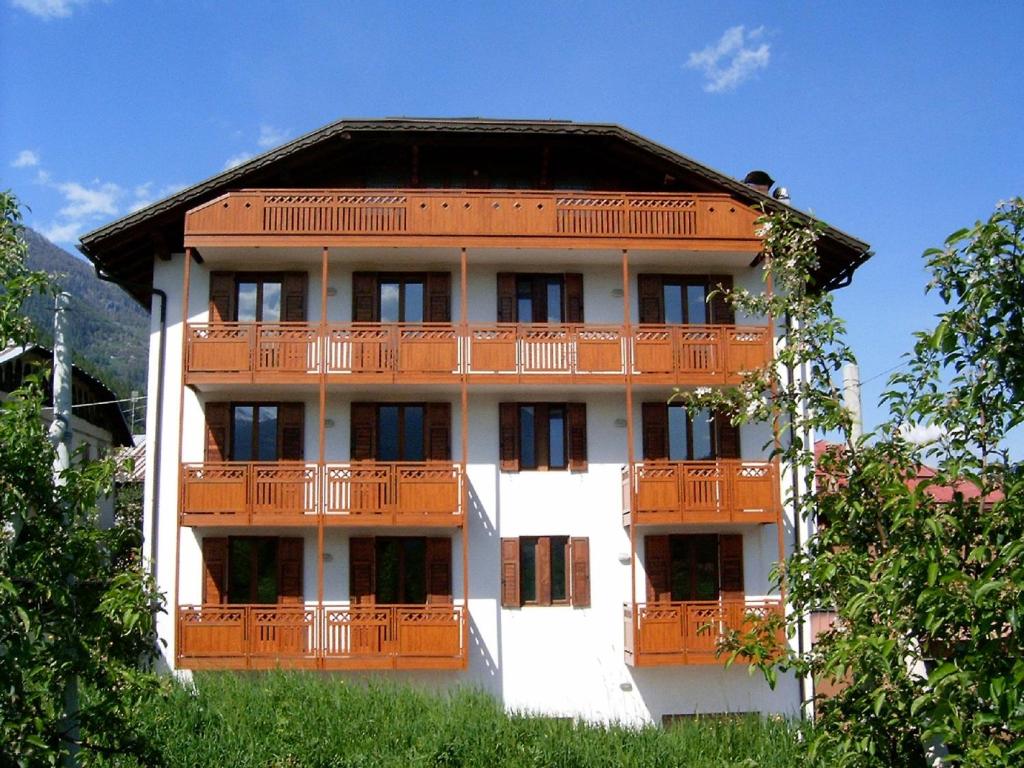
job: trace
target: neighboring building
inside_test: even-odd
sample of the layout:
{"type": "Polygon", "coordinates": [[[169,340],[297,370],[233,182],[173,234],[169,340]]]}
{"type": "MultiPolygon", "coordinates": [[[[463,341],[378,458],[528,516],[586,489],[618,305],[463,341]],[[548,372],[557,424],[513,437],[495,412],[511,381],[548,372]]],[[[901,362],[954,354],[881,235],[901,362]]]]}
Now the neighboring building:
{"type": "MultiPolygon", "coordinates": [[[[145,530],[169,610],[158,622],[172,669],[288,667],[356,672],[371,670],[439,686],[480,685],[511,706],[554,715],[637,722],[697,712],[795,712],[799,689],[789,677],[774,692],[739,665],[726,670],[714,655],[717,634],[752,611],[781,611],[779,597],[768,594],[770,565],[792,547],[794,520],[780,503],[787,480],[766,457],[771,425],[730,426],[727,421],[666,404],[674,387],[724,386],[771,357],[777,326],[767,317],[736,317],[723,301],[706,299],[718,284],[762,288],[756,220],[771,183],[754,189],[616,126],[562,121],[395,120],[335,122],[83,237],[81,250],[102,270],[147,304],[154,288],[147,436],[145,530]]],[[[867,256],[867,244],[826,227],[817,279],[824,290],[844,286],[867,256]]]]}

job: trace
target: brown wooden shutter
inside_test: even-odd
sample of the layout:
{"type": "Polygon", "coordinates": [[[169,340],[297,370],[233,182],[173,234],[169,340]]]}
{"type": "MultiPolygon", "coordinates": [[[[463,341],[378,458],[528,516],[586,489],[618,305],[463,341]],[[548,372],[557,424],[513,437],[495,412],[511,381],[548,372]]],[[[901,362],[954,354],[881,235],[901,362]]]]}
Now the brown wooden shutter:
{"type": "Polygon", "coordinates": [[[285,272],[282,277],[282,297],[281,320],[285,322],[305,322],[307,318],[307,300],[308,272],[285,272]]]}
{"type": "Polygon", "coordinates": [[[425,421],[427,437],[426,454],[427,459],[431,461],[451,461],[451,404],[443,403],[427,403],[425,407],[425,421]]]}
{"type": "Polygon", "coordinates": [[[350,573],[350,599],[353,604],[371,605],[375,603],[375,539],[371,537],[352,537],[349,541],[350,573]]]}
{"type": "Polygon", "coordinates": [[[449,272],[430,272],[426,274],[425,285],[426,304],[424,315],[426,322],[437,323],[451,323],[451,276],[449,272]]]}
{"type": "Polygon", "coordinates": [[[571,538],[570,543],[571,577],[571,592],[572,605],[576,607],[590,607],[590,577],[589,538],[582,538],[571,538]]]}
{"type": "MultiPolygon", "coordinates": [[[[715,324],[730,325],[735,324],[735,312],[732,306],[720,292],[711,298],[709,303],[711,323],[715,324]]],[[[731,290],[733,284],[732,275],[712,275],[708,277],[709,285],[709,292],[721,289],[731,290]]]]}
{"type": "Polygon", "coordinates": [[[514,403],[500,403],[499,408],[499,439],[500,469],[504,471],[519,472],[518,416],[518,405],[514,403]]]}
{"type": "Polygon", "coordinates": [[[503,608],[520,607],[519,545],[519,538],[502,538],[501,543],[501,602],[503,608]]]}
{"type": "Polygon", "coordinates": [[[231,430],[231,408],[229,403],[221,402],[205,404],[206,434],[206,440],[204,460],[208,462],[222,462],[230,460],[231,454],[230,446],[231,430]]]}
{"type": "Polygon", "coordinates": [[[235,281],[235,272],[212,272],[210,276],[209,293],[209,323],[231,322],[236,320],[235,303],[236,286],[235,281]]]}
{"type": "Polygon", "coordinates": [[[426,558],[427,604],[450,604],[452,600],[451,576],[452,564],[452,552],[451,539],[447,537],[431,537],[426,539],[426,558]]]}
{"type": "Polygon", "coordinates": [[[564,278],[565,306],[564,317],[566,323],[577,324],[584,322],[583,281],[582,273],[565,273],[564,278]]]}
{"type": "Polygon", "coordinates": [[[354,272],[352,276],[352,322],[379,322],[378,287],[378,277],[376,272],[354,272]]]}
{"type": "Polygon", "coordinates": [[[536,587],[536,601],[538,605],[551,605],[551,546],[550,537],[543,536],[537,538],[535,559],[537,572],[536,587]]]}
{"type": "Polygon", "coordinates": [[[353,461],[375,460],[376,456],[376,445],[375,447],[377,409],[375,404],[355,402],[351,404],[350,429],[351,438],[350,455],[353,461]]]}
{"type": "Polygon", "coordinates": [[[567,419],[569,466],[570,471],[585,471],[587,467],[587,440],[586,407],[585,403],[568,403],[566,407],[567,419]]]}
{"type": "Polygon", "coordinates": [[[639,324],[664,324],[664,316],[663,284],[661,275],[637,274],[638,310],[639,324]]]}
{"type": "Polygon", "coordinates": [[[227,537],[205,537],[202,542],[202,552],[204,568],[204,575],[202,597],[202,604],[221,604],[227,602],[227,569],[228,541],[227,537]]]}
{"type": "Polygon", "coordinates": [[[644,537],[645,566],[648,603],[672,601],[670,572],[671,562],[669,539],[668,535],[649,535],[644,537]]]}
{"type": "Polygon", "coordinates": [[[278,407],[278,428],[279,448],[278,455],[281,460],[304,460],[304,403],[280,403],[278,407]]]}
{"type": "Polygon", "coordinates": [[[717,457],[724,459],[740,459],[740,430],[738,426],[732,424],[728,415],[723,413],[715,413],[714,421],[717,443],[717,457]]]}
{"type": "MultiPolygon", "coordinates": [[[[516,323],[516,273],[498,273],[497,278],[497,323],[516,323]]],[[[532,318],[522,320],[522,322],[531,322],[532,318]]]]}
{"type": "Polygon", "coordinates": [[[667,460],[669,455],[669,443],[668,406],[663,403],[642,403],[642,447],[644,460],[667,460]]]}
{"type": "Polygon", "coordinates": [[[303,538],[283,537],[278,539],[277,561],[278,577],[278,604],[300,604],[304,603],[303,586],[303,558],[304,542],[303,538]]]}
{"type": "Polygon", "coordinates": [[[722,600],[744,600],[743,550],[743,536],[739,534],[719,535],[720,592],[722,600]]]}

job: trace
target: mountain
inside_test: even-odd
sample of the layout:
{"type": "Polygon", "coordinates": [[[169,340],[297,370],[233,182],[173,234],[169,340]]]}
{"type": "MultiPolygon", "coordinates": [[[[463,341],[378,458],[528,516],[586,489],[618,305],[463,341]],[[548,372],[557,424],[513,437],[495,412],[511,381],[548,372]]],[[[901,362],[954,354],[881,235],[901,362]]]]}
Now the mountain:
{"type": "MultiPolygon", "coordinates": [[[[27,263],[30,268],[45,271],[54,276],[61,288],[71,294],[71,314],[68,326],[68,341],[74,362],[102,381],[121,397],[128,398],[133,389],[145,395],[148,360],[149,315],[129,295],[116,285],[99,279],[91,264],[69,253],[30,228],[26,228],[23,233],[29,247],[27,263]]],[[[52,299],[36,296],[26,303],[25,310],[38,330],[40,344],[52,344],[53,308],[52,299]]]]}

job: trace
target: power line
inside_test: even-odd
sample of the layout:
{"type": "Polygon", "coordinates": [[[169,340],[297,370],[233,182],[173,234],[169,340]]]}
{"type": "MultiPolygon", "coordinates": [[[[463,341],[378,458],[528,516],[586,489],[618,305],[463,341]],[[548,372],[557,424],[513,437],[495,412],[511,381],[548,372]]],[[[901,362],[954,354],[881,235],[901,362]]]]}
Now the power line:
{"type": "Polygon", "coordinates": [[[860,384],[863,385],[905,366],[911,361],[905,360],[868,378],[861,380],[860,384]]]}

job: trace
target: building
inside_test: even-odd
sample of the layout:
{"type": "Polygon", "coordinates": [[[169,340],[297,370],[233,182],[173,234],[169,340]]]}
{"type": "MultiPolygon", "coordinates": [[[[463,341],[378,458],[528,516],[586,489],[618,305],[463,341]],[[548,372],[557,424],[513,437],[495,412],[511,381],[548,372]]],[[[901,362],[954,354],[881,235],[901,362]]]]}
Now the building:
{"type": "MultiPolygon", "coordinates": [[[[717,634],[750,612],[783,610],[778,597],[768,594],[770,565],[793,545],[793,519],[781,507],[785,478],[761,448],[773,435],[769,424],[733,428],[724,420],[666,405],[673,387],[723,386],[771,356],[777,328],[771,318],[739,317],[709,293],[718,285],[762,286],[755,221],[771,184],[746,185],[616,126],[563,121],[390,120],[336,122],[82,237],[81,249],[101,271],[153,308],[145,514],[148,543],[170,611],[159,619],[168,665],[175,669],[311,668],[361,677],[370,671],[441,687],[468,683],[488,689],[511,707],[560,716],[641,722],[697,712],[795,712],[799,688],[791,678],[772,691],[739,666],[725,669],[714,653],[717,634]]],[[[821,242],[820,286],[841,288],[867,256],[867,244],[828,227],[821,242]]]]}

